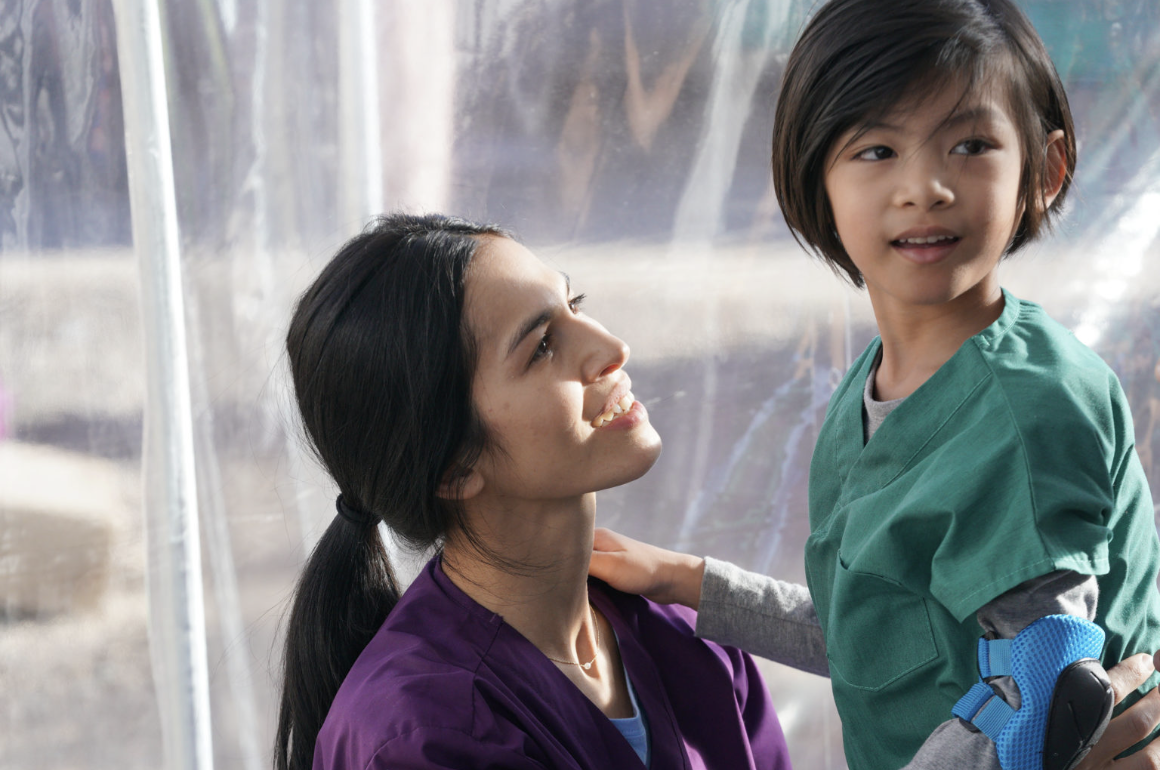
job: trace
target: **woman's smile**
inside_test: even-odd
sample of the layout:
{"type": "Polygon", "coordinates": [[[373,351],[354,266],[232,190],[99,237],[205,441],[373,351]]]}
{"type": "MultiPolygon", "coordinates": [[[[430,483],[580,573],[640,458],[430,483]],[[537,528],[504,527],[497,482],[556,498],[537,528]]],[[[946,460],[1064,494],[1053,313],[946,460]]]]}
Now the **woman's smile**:
{"type": "Polygon", "coordinates": [[[599,408],[599,412],[591,421],[592,426],[598,428],[613,421],[619,415],[629,410],[635,402],[635,398],[631,392],[631,381],[626,374],[607,395],[599,408]]]}
{"type": "Polygon", "coordinates": [[[614,430],[631,428],[648,421],[648,416],[645,407],[630,393],[615,407],[620,411],[610,412],[598,417],[592,424],[595,428],[614,430]]]}

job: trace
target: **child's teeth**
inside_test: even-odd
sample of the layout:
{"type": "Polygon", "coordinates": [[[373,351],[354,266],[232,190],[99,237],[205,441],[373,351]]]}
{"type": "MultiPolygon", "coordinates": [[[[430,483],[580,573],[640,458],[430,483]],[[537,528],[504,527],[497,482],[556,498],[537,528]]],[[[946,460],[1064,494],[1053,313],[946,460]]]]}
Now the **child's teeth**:
{"type": "Polygon", "coordinates": [[[634,400],[633,396],[630,394],[628,394],[619,401],[618,406],[623,410],[627,411],[631,406],[634,400]]]}
{"type": "Polygon", "coordinates": [[[624,412],[624,408],[618,403],[613,406],[612,411],[617,414],[620,414],[624,412]]]}
{"type": "Polygon", "coordinates": [[[908,243],[917,245],[934,243],[945,240],[950,240],[954,236],[932,236],[928,237],[921,237],[901,239],[902,243],[908,243]]]}

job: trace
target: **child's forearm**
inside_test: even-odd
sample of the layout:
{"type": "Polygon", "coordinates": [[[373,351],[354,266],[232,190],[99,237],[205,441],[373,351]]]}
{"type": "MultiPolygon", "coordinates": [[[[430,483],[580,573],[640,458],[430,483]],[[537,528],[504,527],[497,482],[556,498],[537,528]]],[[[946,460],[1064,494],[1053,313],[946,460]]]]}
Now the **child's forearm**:
{"type": "Polygon", "coordinates": [[[750,653],[812,673],[829,676],[824,640],[813,603],[805,586],[783,582],[767,576],[746,571],[726,562],[706,557],[696,632],[698,636],[740,648],[750,653]]]}
{"type": "Polygon", "coordinates": [[[1002,770],[994,744],[987,736],[980,732],[973,732],[956,718],[939,725],[903,770],[957,770],[964,767],[973,770],[1002,770]]]}

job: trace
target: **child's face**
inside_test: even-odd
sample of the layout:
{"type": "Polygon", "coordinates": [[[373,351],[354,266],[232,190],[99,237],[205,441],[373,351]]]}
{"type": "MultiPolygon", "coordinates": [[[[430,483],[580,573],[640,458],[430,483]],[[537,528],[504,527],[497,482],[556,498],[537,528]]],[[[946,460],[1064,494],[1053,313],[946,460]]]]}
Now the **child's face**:
{"type": "Polygon", "coordinates": [[[986,96],[959,101],[959,90],[952,88],[917,102],[900,106],[850,144],[855,129],[838,138],[827,158],[825,185],[842,245],[862,273],[875,308],[891,306],[899,310],[943,304],[971,295],[997,292],[996,266],[1012,238],[1023,211],[1019,201],[1022,158],[1018,135],[1002,99],[986,96]]]}

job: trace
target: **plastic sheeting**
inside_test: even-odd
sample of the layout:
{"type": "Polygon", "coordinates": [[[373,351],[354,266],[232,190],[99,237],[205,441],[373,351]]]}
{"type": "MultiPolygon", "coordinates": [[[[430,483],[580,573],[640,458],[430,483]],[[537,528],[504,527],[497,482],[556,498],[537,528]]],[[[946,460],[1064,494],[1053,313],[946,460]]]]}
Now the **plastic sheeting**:
{"type": "MultiPolygon", "coordinates": [[[[423,2],[280,3],[275,0],[203,0],[160,4],[180,234],[206,601],[209,684],[215,764],[252,770],[270,765],[281,619],[299,565],[333,511],[328,483],[303,452],[286,389],[281,340],[293,297],[374,208],[438,209],[513,226],[540,256],[568,271],[592,314],[633,346],[629,371],[667,445],[659,463],[644,480],[600,494],[600,522],[652,541],[721,557],[789,579],[801,581],[807,463],[829,393],[874,329],[867,302],[798,250],[781,222],[767,177],[768,141],[780,69],[812,2],[784,0],[427,0],[423,2]]],[[[0,767],[156,767],[162,763],[161,724],[165,673],[151,667],[146,592],[156,554],[146,555],[141,452],[147,375],[139,280],[131,238],[121,73],[111,0],[14,0],[0,8],[0,518],[0,767]]],[[[1074,104],[1081,159],[1066,218],[1053,238],[1004,266],[1006,286],[1041,303],[1105,357],[1121,377],[1134,410],[1139,450],[1155,492],[1160,492],[1160,290],[1160,5],[1154,0],[1028,0],[1024,4],[1046,41],[1074,104]]],[[[843,768],[840,731],[825,681],[769,665],[769,681],[799,767],[843,768]]]]}

